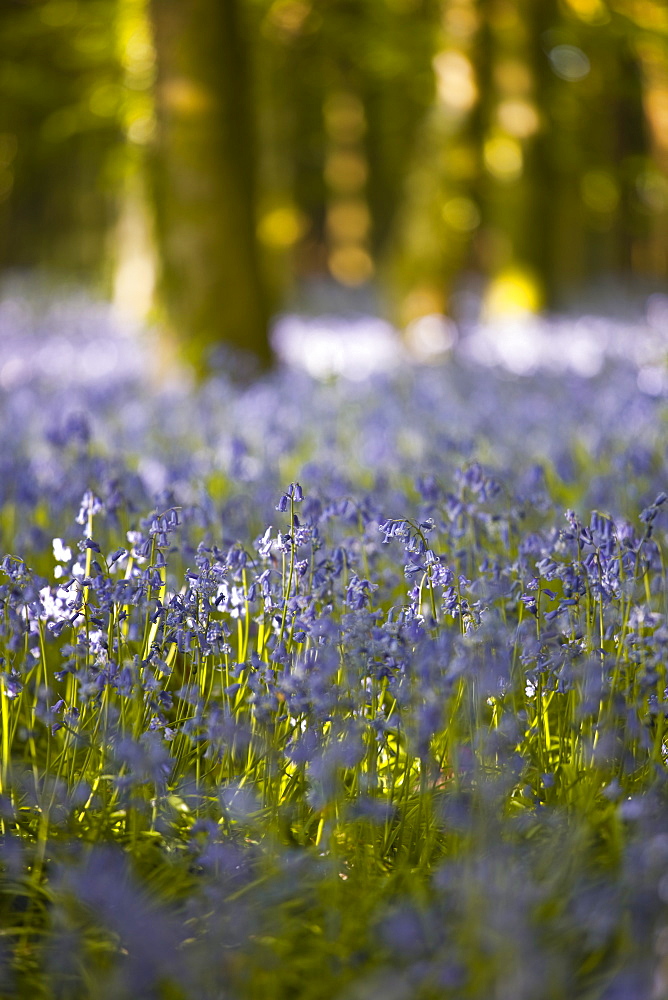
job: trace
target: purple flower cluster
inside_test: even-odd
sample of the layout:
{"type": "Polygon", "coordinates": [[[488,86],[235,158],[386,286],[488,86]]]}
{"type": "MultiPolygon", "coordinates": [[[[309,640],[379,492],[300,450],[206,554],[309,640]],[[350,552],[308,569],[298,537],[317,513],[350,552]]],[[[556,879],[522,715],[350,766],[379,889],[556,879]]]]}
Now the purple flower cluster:
{"type": "Polygon", "coordinates": [[[665,546],[667,542],[663,396],[642,392],[634,374],[613,363],[599,378],[547,374],[522,380],[477,366],[463,351],[443,366],[408,366],[352,384],[342,379],[322,384],[285,369],[243,390],[218,377],[202,387],[151,387],[137,366],[110,370],[104,382],[45,385],[43,373],[1,368],[10,390],[0,400],[6,447],[0,460],[0,837],[0,919],[19,943],[0,953],[8,996],[21,996],[33,968],[60,989],[106,968],[109,996],[223,996],[256,996],[322,996],[472,997],[660,996],[663,989],[668,872],[665,837],[668,706],[665,546]],[[327,985],[319,995],[304,986],[319,968],[327,985]]]}

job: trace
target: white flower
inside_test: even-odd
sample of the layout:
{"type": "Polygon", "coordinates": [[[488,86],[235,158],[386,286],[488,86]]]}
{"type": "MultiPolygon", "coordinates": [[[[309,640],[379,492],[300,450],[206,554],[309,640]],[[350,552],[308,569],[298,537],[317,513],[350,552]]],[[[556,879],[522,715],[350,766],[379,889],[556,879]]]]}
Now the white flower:
{"type": "Polygon", "coordinates": [[[70,547],[64,545],[61,538],[54,538],[52,542],[54,559],[58,562],[63,562],[61,563],[69,562],[72,557],[72,553],[70,547]]]}

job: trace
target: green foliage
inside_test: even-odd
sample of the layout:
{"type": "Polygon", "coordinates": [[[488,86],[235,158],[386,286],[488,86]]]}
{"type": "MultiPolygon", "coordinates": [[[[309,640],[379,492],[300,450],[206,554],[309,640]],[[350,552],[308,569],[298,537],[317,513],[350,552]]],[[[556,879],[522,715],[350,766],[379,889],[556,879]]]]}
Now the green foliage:
{"type": "Polygon", "coordinates": [[[109,234],[116,210],[118,160],[123,140],[120,117],[125,98],[121,68],[116,57],[114,29],[118,4],[113,0],[100,0],[85,4],[67,0],[50,0],[46,2],[5,5],[0,21],[0,89],[3,95],[0,117],[0,157],[3,172],[0,189],[3,216],[3,240],[0,250],[0,265],[4,270],[50,266],[67,279],[98,283],[102,277],[109,278],[106,259],[109,234]]]}
{"type": "Polygon", "coordinates": [[[123,305],[145,314],[153,295],[157,314],[197,369],[205,370],[221,340],[268,360],[267,321],[285,303],[301,297],[308,306],[329,282],[352,304],[375,288],[401,325],[432,312],[459,312],[461,282],[481,277],[489,315],[568,303],[593,282],[620,276],[651,285],[663,281],[668,185],[662,109],[668,32],[661,3],[583,1],[379,0],[238,0],[222,8],[131,0],[34,0],[8,5],[0,21],[0,207],[5,235],[0,251],[0,268],[47,268],[84,282],[102,281],[123,305]]]}

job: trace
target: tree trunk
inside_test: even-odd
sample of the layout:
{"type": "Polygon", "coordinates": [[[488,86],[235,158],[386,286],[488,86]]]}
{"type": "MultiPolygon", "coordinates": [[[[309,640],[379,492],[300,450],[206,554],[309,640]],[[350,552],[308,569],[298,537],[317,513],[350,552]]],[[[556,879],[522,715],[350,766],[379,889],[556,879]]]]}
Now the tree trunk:
{"type": "Polygon", "coordinates": [[[154,197],[157,241],[161,267],[158,296],[182,351],[200,374],[207,370],[217,349],[225,346],[255,355],[264,365],[271,359],[267,334],[268,304],[256,240],[255,163],[248,54],[237,0],[153,0],[151,6],[158,66],[157,97],[158,138],[154,172],[154,197]]]}

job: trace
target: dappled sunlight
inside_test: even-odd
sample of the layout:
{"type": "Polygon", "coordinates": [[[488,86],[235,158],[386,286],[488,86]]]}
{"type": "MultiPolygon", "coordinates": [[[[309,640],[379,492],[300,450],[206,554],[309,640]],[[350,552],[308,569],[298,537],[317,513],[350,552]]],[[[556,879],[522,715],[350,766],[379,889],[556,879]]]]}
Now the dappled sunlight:
{"type": "Polygon", "coordinates": [[[454,113],[461,115],[471,110],[475,104],[478,96],[478,89],[476,84],[473,65],[465,55],[455,50],[445,50],[437,55],[433,61],[438,83],[438,96],[445,108],[454,113]]]}
{"type": "Polygon", "coordinates": [[[453,349],[457,342],[458,336],[457,326],[453,321],[444,316],[437,314],[428,314],[419,317],[408,324],[404,334],[406,346],[411,356],[419,361],[429,362],[443,359],[448,352],[453,349]]]}
{"type": "Polygon", "coordinates": [[[499,180],[506,182],[516,181],[521,177],[523,168],[523,155],[521,145],[511,137],[500,135],[492,137],[485,142],[483,154],[485,165],[490,173],[499,180]]]}
{"type": "Polygon", "coordinates": [[[608,363],[621,363],[636,371],[640,391],[660,396],[666,389],[666,359],[668,352],[668,298],[656,294],[648,300],[647,317],[640,317],[634,322],[623,322],[596,316],[546,318],[516,307],[489,318],[461,336],[454,321],[438,314],[427,314],[411,320],[402,336],[388,324],[374,317],[362,316],[349,320],[339,317],[308,318],[286,315],[275,325],[273,340],[278,356],[290,366],[303,369],[316,378],[328,378],[335,374],[354,380],[361,380],[375,373],[388,371],[408,362],[446,362],[451,352],[484,368],[498,367],[519,376],[530,376],[543,372],[557,374],[571,373],[586,379],[596,377],[608,363]]]}
{"type": "Polygon", "coordinates": [[[15,292],[0,299],[0,386],[7,392],[19,390],[24,385],[43,385],[53,391],[69,388],[74,393],[89,386],[113,386],[115,382],[144,378],[150,370],[149,360],[155,341],[146,330],[141,332],[125,311],[118,313],[106,303],[93,302],[88,296],[74,296],[53,301],[35,302],[36,294],[27,297],[15,292]]]}
{"type": "Polygon", "coordinates": [[[589,59],[581,49],[572,45],[561,44],[553,47],[549,53],[550,63],[555,74],[565,81],[574,82],[582,80],[589,74],[591,67],[589,59]]]}
{"type": "Polygon", "coordinates": [[[499,319],[537,313],[542,305],[540,287],[534,275],[528,271],[518,268],[510,268],[502,271],[491,280],[486,290],[483,301],[483,313],[486,319],[492,322],[499,319]]]}
{"type": "Polygon", "coordinates": [[[480,325],[463,343],[462,350],[479,364],[502,366],[518,375],[529,375],[543,370],[558,373],[572,372],[584,378],[596,376],[608,362],[622,363],[637,371],[639,388],[644,392],[661,393],[666,379],[658,374],[665,369],[668,352],[668,325],[665,321],[666,297],[657,296],[650,300],[647,321],[640,319],[635,323],[621,322],[594,316],[546,319],[535,315],[519,315],[480,325]],[[663,312],[661,320],[655,318],[663,312]]]}
{"type": "MultiPolygon", "coordinates": [[[[303,371],[319,381],[339,377],[355,382],[420,364],[447,365],[457,358],[481,369],[498,368],[520,376],[571,373],[586,379],[595,378],[609,363],[623,365],[635,372],[641,393],[659,396],[668,393],[668,297],[657,293],[648,298],[644,315],[624,321],[594,315],[545,317],[516,307],[461,330],[452,319],[428,308],[432,300],[426,293],[419,300],[420,308],[401,331],[387,321],[371,315],[344,316],[283,314],[274,321],[272,340],[278,359],[289,367],[303,371]]],[[[140,327],[131,312],[80,296],[39,304],[17,291],[0,299],[0,385],[5,391],[40,382],[73,387],[136,379],[187,378],[185,369],[158,363],[161,348],[158,331],[140,327]]]]}
{"type": "Polygon", "coordinates": [[[305,216],[293,205],[285,204],[273,208],[265,213],[261,218],[258,224],[257,231],[258,237],[262,243],[268,247],[276,249],[283,249],[293,246],[303,236],[307,226],[305,216]]]}
{"type": "Polygon", "coordinates": [[[284,316],[274,326],[272,341],[279,357],[293,367],[303,369],[316,378],[329,378],[333,376],[342,376],[355,381],[361,381],[376,373],[396,370],[402,359],[401,341],[398,334],[388,323],[373,317],[362,317],[350,320],[333,316],[310,319],[297,316],[284,316]]]}

